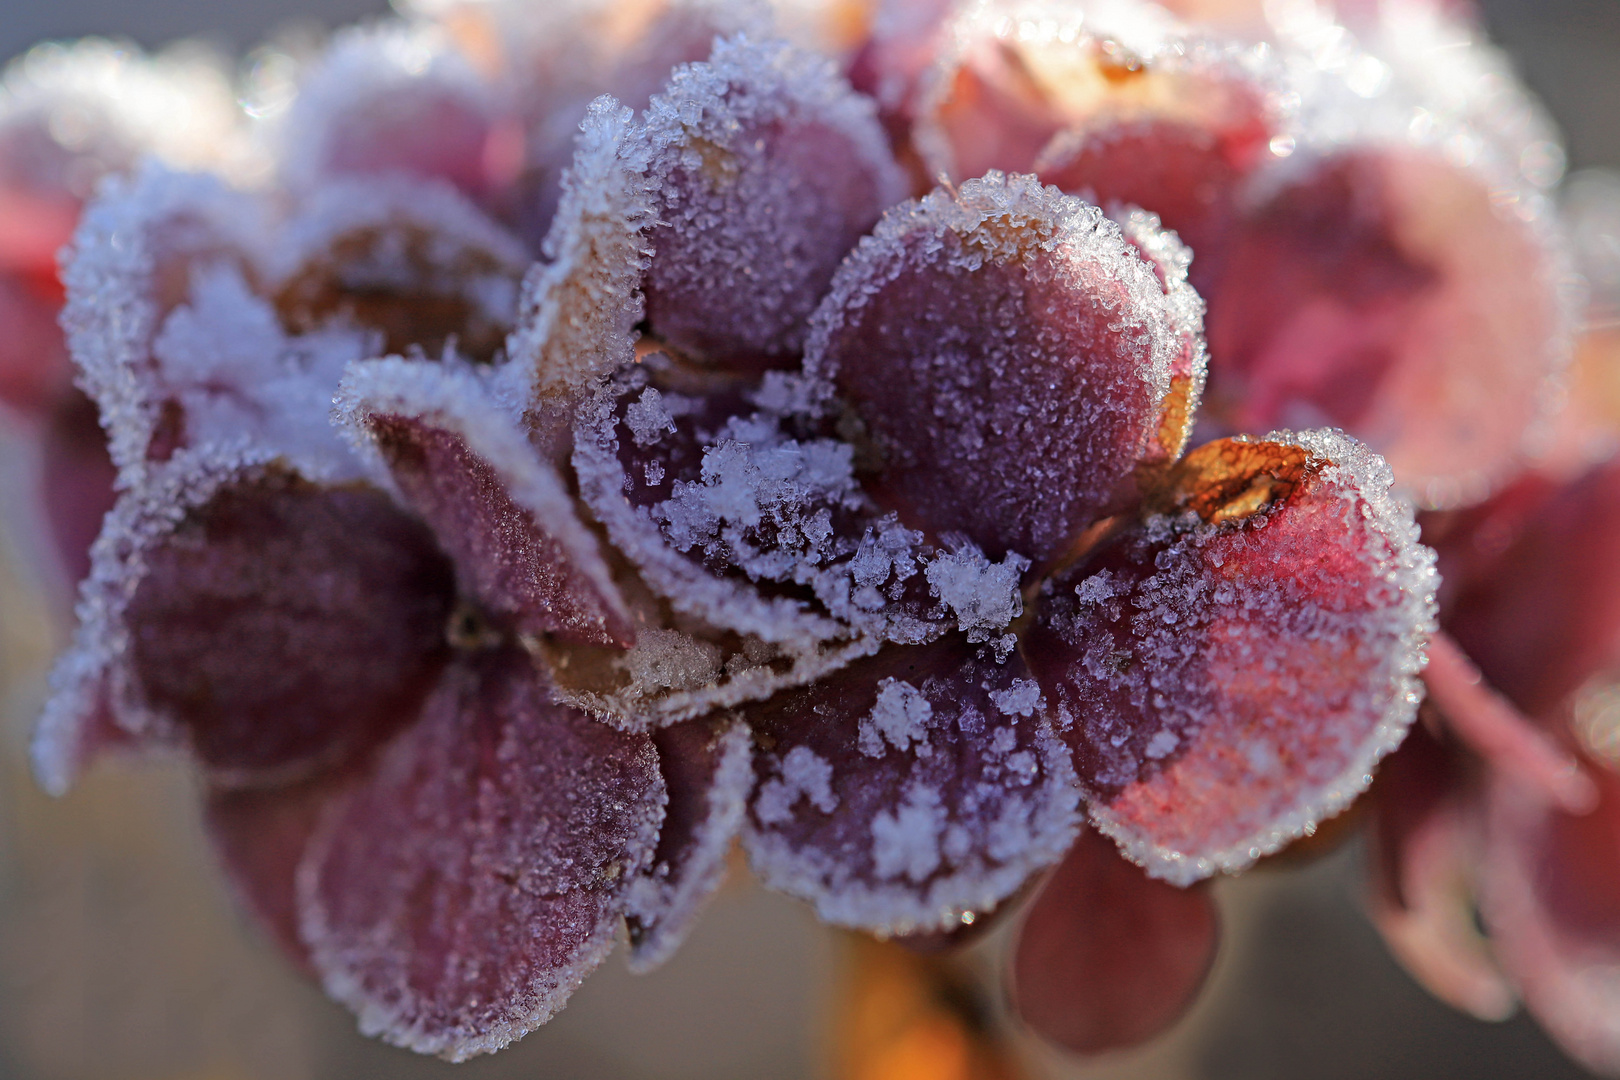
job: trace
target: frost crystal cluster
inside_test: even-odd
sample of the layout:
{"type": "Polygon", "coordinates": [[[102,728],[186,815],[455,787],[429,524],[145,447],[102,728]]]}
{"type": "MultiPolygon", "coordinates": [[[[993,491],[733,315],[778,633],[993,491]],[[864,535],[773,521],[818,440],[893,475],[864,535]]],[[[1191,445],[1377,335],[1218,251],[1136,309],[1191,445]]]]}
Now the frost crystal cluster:
{"type": "Polygon", "coordinates": [[[1016,1005],[1035,1028],[1079,1051],[1150,1037],[1193,995],[1215,944],[1206,879],[1277,852],[1356,799],[1417,716],[1440,584],[1412,507],[1454,515],[1503,487],[1545,437],[1570,347],[1571,292],[1547,205],[1557,143],[1458,14],[1422,3],[1222,5],[1223,22],[1136,2],[791,3],[422,0],[410,14],[338,34],[312,56],[261,53],[232,98],[231,75],[92,43],[36,50],[9,70],[0,100],[0,301],[32,320],[0,346],[0,390],[41,439],[57,551],[80,585],[76,625],[33,744],[37,776],[54,793],[110,751],[182,751],[197,763],[213,839],[245,905],[370,1035],[457,1060],[502,1047],[551,1017],[626,929],[631,966],[644,971],[678,947],[740,841],[764,884],[811,902],[825,921],[890,937],[946,935],[1003,909],[1045,874],[1013,962],[1016,1005]],[[1121,928],[1107,949],[1074,948],[1077,927],[1121,928]],[[71,229],[59,338],[54,250],[71,229]],[[1101,1024],[1126,980],[1142,1015],[1101,1024]]]}

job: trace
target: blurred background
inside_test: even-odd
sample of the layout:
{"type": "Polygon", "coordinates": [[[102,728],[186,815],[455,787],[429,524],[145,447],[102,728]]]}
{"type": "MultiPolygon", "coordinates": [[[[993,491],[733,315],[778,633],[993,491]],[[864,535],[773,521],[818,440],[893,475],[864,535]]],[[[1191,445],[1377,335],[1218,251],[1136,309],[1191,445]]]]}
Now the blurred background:
{"type": "MultiPolygon", "coordinates": [[[[847,1042],[854,979],[874,980],[871,954],[816,924],[805,907],[758,891],[740,865],[686,947],[666,968],[634,978],[612,957],[557,1019],[503,1055],[455,1068],[360,1039],[348,1014],[298,978],[232,909],[202,838],[190,781],[176,769],[99,770],[67,800],[50,801],[36,791],[23,766],[26,732],[41,699],[43,671],[54,648],[45,597],[0,556],[0,1000],[0,1080],[321,1080],[356,1077],[423,1078],[782,1078],[847,1076],[835,1049],[847,1042]]],[[[1031,1075],[1178,1080],[1288,1080],[1582,1077],[1523,1017],[1498,1025],[1477,1024],[1432,1001],[1396,968],[1359,912],[1361,853],[1354,843],[1308,868],[1258,872],[1220,885],[1226,934],[1213,983],[1193,1013],[1167,1038],[1144,1051],[1080,1064],[1015,1040],[1009,1051],[1031,1075]]],[[[1573,167],[1620,166],[1620,0],[1481,0],[1487,24],[1564,128],[1573,167]]],[[[386,10],[374,0],[0,0],[0,60],[42,39],[90,34],[125,36],[147,47],[195,36],[235,53],[293,22],[330,26],[386,10]]],[[[916,1068],[917,1080],[945,1080],[942,1065],[916,1068]]]]}

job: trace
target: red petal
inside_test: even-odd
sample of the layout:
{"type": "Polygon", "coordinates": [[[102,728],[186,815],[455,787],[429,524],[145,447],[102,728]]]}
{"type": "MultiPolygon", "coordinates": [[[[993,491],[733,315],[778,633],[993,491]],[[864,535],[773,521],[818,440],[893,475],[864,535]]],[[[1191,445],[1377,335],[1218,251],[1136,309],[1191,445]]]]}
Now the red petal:
{"type": "Polygon", "coordinates": [[[580,643],[626,647],[634,641],[634,626],[594,539],[579,520],[563,481],[522,435],[516,419],[489,400],[479,383],[465,374],[436,363],[391,359],[352,366],[344,382],[342,409],[348,421],[370,438],[411,507],[428,522],[460,572],[464,585],[496,618],[509,619],[520,633],[553,634],[580,643]]]}
{"type": "MultiPolygon", "coordinates": [[[[0,268],[0,324],[7,328],[0,340],[0,401],[13,408],[36,415],[48,409],[52,400],[70,386],[72,374],[62,333],[57,324],[60,302],[59,297],[45,293],[29,279],[8,274],[0,268]]],[[[0,236],[7,227],[0,217],[0,236]]]]}
{"type": "Polygon", "coordinates": [[[1372,865],[1371,916],[1394,956],[1421,985],[1450,1005],[1485,1020],[1504,1020],[1514,1012],[1516,999],[1475,919],[1475,879],[1481,848],[1479,812],[1474,803],[1476,793],[1466,786],[1455,751],[1442,746],[1418,725],[1400,748],[1380,765],[1375,787],[1377,814],[1372,865]]]}
{"type": "Polygon", "coordinates": [[[1040,691],[1015,657],[1003,666],[974,657],[973,648],[954,636],[926,646],[893,646],[805,689],[784,693],[745,712],[761,748],[755,763],[757,785],[745,840],[755,870],[765,884],[813,902],[824,921],[893,934],[944,930],[988,914],[1035,873],[1059,859],[1075,833],[1078,792],[1066,752],[1047,726],[1040,691]]]}
{"type": "Polygon", "coordinates": [[[416,723],[385,750],[372,777],[335,803],[310,846],[297,880],[302,936],[330,994],[359,1013],[361,1031],[408,1048],[459,1060],[504,1047],[550,1017],[611,948],[627,884],[650,863],[666,797],[649,737],[621,733],[556,703],[529,656],[498,650],[452,664],[416,723]]]}
{"type": "Polygon", "coordinates": [[[1152,455],[1174,366],[1184,358],[1184,328],[1196,319],[1196,297],[1185,286],[1167,296],[1166,285],[1096,209],[1024,178],[993,176],[964,184],[957,195],[941,191],[893,213],[841,268],[831,293],[818,311],[805,365],[812,374],[831,379],[858,415],[882,460],[876,496],[893,504],[907,524],[934,534],[964,533],[993,557],[1012,549],[1039,564],[1064,548],[1127,490],[1139,460],[1152,455]]]}
{"type": "Polygon", "coordinates": [[[715,360],[794,355],[802,348],[809,318],[843,257],[889,206],[901,200],[907,191],[869,101],[853,93],[828,62],[780,42],[757,45],[741,37],[719,41],[709,62],[677,69],[666,92],[655,98],[648,112],[646,138],[658,187],[658,225],[648,234],[654,251],[646,283],[647,311],[653,331],[678,347],[715,360]]]}
{"type": "Polygon", "coordinates": [[[411,716],[445,656],[445,630],[454,596],[450,571],[425,528],[399,511],[380,491],[356,487],[323,489],[275,471],[229,486],[187,514],[171,533],[142,554],[144,569],[125,613],[132,691],[140,704],[181,727],[189,744],[219,784],[275,783],[339,761],[374,744],[411,716]]]}
{"type": "Polygon", "coordinates": [[[1194,1001],[1214,961],[1219,923],[1207,886],[1182,889],[1148,878],[1140,868],[1122,859],[1105,836],[1086,829],[1031,905],[1021,930],[1011,972],[1011,991],[1019,1016],[1040,1034],[1073,1052],[1089,1054],[1129,1047],[1147,1041],[1175,1022],[1194,1001]]]}
{"type": "Polygon", "coordinates": [[[669,801],[651,868],[633,885],[627,901],[632,971],[648,972],[668,959],[679,946],[709,898],[722,885],[732,844],[741,828],[753,780],[751,735],[746,725],[733,719],[706,718],[666,727],[653,734],[669,801]]]}
{"type": "Polygon", "coordinates": [[[1194,452],[1172,473],[1171,488],[1159,494],[1167,512],[1121,535],[1101,556],[1057,578],[1024,642],[1032,668],[1058,709],[1058,723],[1076,750],[1079,775],[1092,793],[1091,819],[1155,876],[1183,885],[1219,870],[1236,871],[1303,834],[1347,804],[1367,785],[1372,764],[1401,741],[1416,709],[1422,643],[1434,624],[1432,554],[1418,545],[1408,510],[1388,497],[1388,470],[1363,448],[1337,434],[1313,434],[1275,442],[1216,442],[1194,452]]]}
{"type": "Polygon", "coordinates": [[[1500,777],[1490,790],[1488,848],[1483,877],[1482,912],[1501,962],[1537,1020],[1565,1050],[1589,1068],[1607,1075],[1620,1071],[1620,989],[1614,974],[1620,967],[1620,776],[1601,768],[1602,801],[1595,812],[1578,818],[1548,808],[1537,794],[1500,777]]]}
{"type": "Polygon", "coordinates": [[[1210,403],[1237,430],[1328,424],[1342,427],[1388,458],[1400,484],[1432,506],[1478,500],[1519,457],[1527,430],[1549,407],[1550,378],[1564,363],[1559,283],[1544,243],[1532,226],[1494,207],[1488,183],[1429,152],[1406,149],[1351,150],[1317,163],[1240,223],[1218,281],[1209,289],[1210,403]]]}

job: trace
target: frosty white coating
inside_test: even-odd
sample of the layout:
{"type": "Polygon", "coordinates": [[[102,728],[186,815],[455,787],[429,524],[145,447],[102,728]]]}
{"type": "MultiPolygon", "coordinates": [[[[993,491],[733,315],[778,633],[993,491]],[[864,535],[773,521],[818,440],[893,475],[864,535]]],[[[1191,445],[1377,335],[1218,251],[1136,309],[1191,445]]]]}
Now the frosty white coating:
{"type": "Polygon", "coordinates": [[[1325,783],[1299,789],[1291,805],[1257,833],[1218,850],[1196,854],[1166,848],[1133,831],[1098,800],[1090,804],[1090,820],[1119,845],[1121,852],[1153,876],[1183,887],[1217,872],[1236,873],[1314,829],[1317,824],[1343,809],[1370,785],[1375,764],[1402,742],[1424,695],[1419,676],[1426,662],[1424,648],[1437,627],[1436,576],[1433,551],[1422,545],[1408,505],[1391,494],[1393,478],[1386,463],[1363,445],[1332,429],[1298,433],[1278,430],[1259,440],[1303,447],[1315,458],[1331,463],[1319,475],[1320,490],[1333,494],[1337,510],[1357,522],[1379,549],[1365,556],[1383,592],[1399,598],[1394,604],[1366,613],[1365,632],[1394,642],[1374,671],[1368,672],[1359,690],[1370,712],[1380,720],[1360,743],[1348,749],[1344,768],[1325,783]]]}

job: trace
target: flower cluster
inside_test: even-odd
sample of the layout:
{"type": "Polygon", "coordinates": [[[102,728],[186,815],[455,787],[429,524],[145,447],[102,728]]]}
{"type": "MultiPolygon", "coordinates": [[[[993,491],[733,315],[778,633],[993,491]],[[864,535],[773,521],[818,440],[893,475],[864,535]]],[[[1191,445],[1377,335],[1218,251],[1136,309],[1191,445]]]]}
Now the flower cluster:
{"type": "MultiPolygon", "coordinates": [[[[1415,720],[1436,616],[1474,653],[1515,618],[1446,599],[1411,506],[1459,516],[1522,470],[1560,399],[1571,305],[1546,203],[1561,161],[1543,120],[1451,11],[1425,4],[1225,6],[1222,24],[1139,2],[946,2],[829,6],[442,0],[397,20],[339,34],[316,56],[257,53],[242,101],[201,162],[140,137],[128,118],[77,106],[80,83],[30,74],[108,62],[100,45],[26,60],[0,102],[1,194],[110,171],[66,254],[64,325],[79,384],[97,406],[116,481],[33,751],[40,782],[58,793],[107,750],[180,750],[198,764],[213,838],[244,903],[369,1034],[455,1060],[502,1047],[551,1016],[627,927],[632,967],[651,968],[677,948],[740,839],[764,884],[812,902],[824,921],[888,936],[933,937],[983,923],[1044,876],[1013,958],[1013,996],[1031,1026],[1076,1051],[1150,1038],[1197,992],[1216,942],[1206,878],[1245,869],[1351,804],[1415,720]],[[105,144],[158,151],[139,164],[82,150],[105,144]]],[[[1475,715],[1431,675],[1433,704],[1464,729],[1475,715]]],[[[1570,1034],[1575,1051],[1610,1062],[1601,1044],[1570,1034]]]]}

